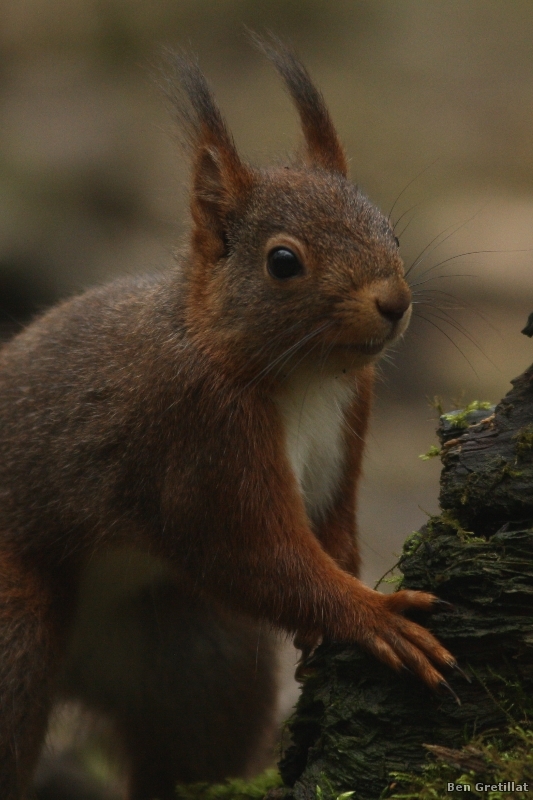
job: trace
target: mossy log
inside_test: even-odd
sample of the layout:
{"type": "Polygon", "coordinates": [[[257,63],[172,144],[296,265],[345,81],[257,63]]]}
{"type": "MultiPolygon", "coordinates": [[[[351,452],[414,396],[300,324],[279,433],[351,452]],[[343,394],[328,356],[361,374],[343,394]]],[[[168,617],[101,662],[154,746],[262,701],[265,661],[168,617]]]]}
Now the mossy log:
{"type": "Polygon", "coordinates": [[[439,432],[443,465],[440,501],[442,512],[407,540],[399,565],[402,587],[430,591],[453,604],[454,610],[441,611],[423,620],[455,656],[472,683],[458,675],[446,676],[460,699],[460,705],[449,695],[435,696],[412,676],[395,674],[357,647],[324,643],[307,663],[310,673],[304,683],[297,710],[289,725],[292,741],[280,763],[282,778],[295,800],[336,797],[342,792],[355,791],[356,800],[375,800],[394,791],[394,773],[421,773],[428,759],[428,748],[436,756],[448,753],[448,759],[475,775],[491,775],[491,766],[484,757],[476,768],[476,750],[462,750],[472,737],[485,733],[502,738],[511,724],[526,725],[533,716],[533,366],[513,382],[513,388],[497,407],[443,415],[439,432]]]}

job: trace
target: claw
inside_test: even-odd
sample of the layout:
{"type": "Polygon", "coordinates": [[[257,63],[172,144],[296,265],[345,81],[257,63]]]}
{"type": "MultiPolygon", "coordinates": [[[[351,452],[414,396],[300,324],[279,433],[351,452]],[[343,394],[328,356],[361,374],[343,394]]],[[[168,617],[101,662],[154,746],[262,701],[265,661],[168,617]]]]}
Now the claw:
{"type": "Polygon", "coordinates": [[[458,662],[453,662],[449,664],[450,668],[457,672],[462,677],[469,683],[471,684],[472,683],[472,679],[461,669],[457,663],[458,662]]]}
{"type": "Polygon", "coordinates": [[[295,675],[295,680],[299,682],[303,682],[306,678],[315,673],[316,673],[316,668],[308,665],[308,660],[310,655],[309,651],[305,652],[303,650],[299,659],[296,664],[295,675]]]}
{"type": "Polygon", "coordinates": [[[458,705],[461,706],[461,700],[449,684],[444,680],[440,680],[438,685],[446,689],[452,696],[458,705]]]}
{"type": "Polygon", "coordinates": [[[456,607],[451,603],[440,598],[436,598],[433,602],[433,606],[438,609],[450,611],[455,611],[456,607]]]}
{"type": "Polygon", "coordinates": [[[298,663],[296,667],[294,679],[298,682],[303,682],[308,678],[316,673],[316,668],[308,666],[304,663],[298,663]]]}

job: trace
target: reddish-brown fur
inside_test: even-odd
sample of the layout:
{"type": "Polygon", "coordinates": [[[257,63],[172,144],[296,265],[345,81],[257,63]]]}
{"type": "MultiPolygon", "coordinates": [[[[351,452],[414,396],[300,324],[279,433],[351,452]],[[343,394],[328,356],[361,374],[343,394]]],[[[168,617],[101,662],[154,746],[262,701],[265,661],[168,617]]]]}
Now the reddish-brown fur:
{"type": "MultiPolygon", "coordinates": [[[[173,61],[188,99],[173,98],[189,138],[193,161],[191,245],[176,270],[162,276],[119,281],[60,304],[8,344],[0,354],[0,548],[0,794],[3,800],[21,800],[30,779],[71,620],[83,566],[94,554],[111,546],[135,547],[161,559],[202,596],[296,634],[305,653],[320,637],[358,642],[394,668],[406,666],[435,688],[442,680],[438,670],[454,660],[425,629],[401,616],[405,608],[431,608],[434,597],[407,591],[384,597],[356,579],[359,563],[355,526],[356,492],[371,396],[374,359],[403,326],[411,298],[390,224],[345,176],[346,161],[321,97],[295,57],[275,41],[262,45],[283,75],[300,113],[306,142],[303,160],[285,168],[257,170],[242,163],[197,66],[178,57],[173,61]],[[344,419],[343,468],[324,518],[311,520],[287,452],[278,398],[302,365],[353,389],[353,399],[344,419]],[[301,275],[278,281],[264,267],[271,244],[293,248],[303,263],[301,275]]],[[[163,788],[137,774],[130,791],[136,800],[169,791],[173,773],[163,788]]],[[[131,747],[136,764],[143,764],[142,736],[131,747]]]]}

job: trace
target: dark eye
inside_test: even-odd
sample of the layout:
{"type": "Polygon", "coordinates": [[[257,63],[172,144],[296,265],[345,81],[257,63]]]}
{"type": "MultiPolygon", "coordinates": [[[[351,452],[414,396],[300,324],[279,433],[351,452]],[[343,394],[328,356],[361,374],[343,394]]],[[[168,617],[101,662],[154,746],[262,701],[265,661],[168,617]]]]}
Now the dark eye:
{"type": "Polygon", "coordinates": [[[269,252],[267,258],[267,266],[269,274],[273,277],[279,280],[285,280],[296,276],[303,272],[303,267],[300,261],[293,251],[285,247],[276,247],[269,252]]]}
{"type": "Polygon", "coordinates": [[[395,235],[394,239],[397,246],[398,247],[400,246],[400,242],[398,237],[396,236],[395,235]]]}

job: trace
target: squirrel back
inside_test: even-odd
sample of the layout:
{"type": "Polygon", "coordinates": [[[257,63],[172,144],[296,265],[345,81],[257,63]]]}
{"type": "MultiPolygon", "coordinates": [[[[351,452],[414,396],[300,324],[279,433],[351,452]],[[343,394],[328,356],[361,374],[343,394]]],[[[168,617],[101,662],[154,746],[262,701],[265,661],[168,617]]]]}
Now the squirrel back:
{"type": "MultiPolygon", "coordinates": [[[[173,575],[175,598],[189,597],[195,609],[223,608],[295,634],[304,658],[322,638],[358,642],[392,668],[408,667],[434,689],[444,683],[440,671],[454,660],[427,630],[403,617],[404,609],[432,609],[434,596],[406,591],[384,597],[357,580],[356,495],[371,398],[374,363],[387,346],[401,337],[409,321],[411,298],[394,234],[388,221],[347,177],[347,160],[320,93],[292,52],[274,39],[259,43],[283,77],[300,116],[304,138],[302,154],[288,166],[256,169],[243,162],[197,64],[175,55],[169,91],[188,138],[192,159],[191,242],[173,271],[150,278],[122,280],[66,301],[36,321],[0,351],[0,719],[0,795],[9,800],[23,797],[43,739],[49,709],[62,673],[84,573],[89,561],[110,548],[134,548],[164,562],[173,575]]],[[[131,799],[170,796],[182,773],[170,753],[165,762],[165,785],[144,781],[132,767],[131,799]]],[[[132,763],[146,763],[146,739],[138,724],[129,746],[132,763]]]]}

